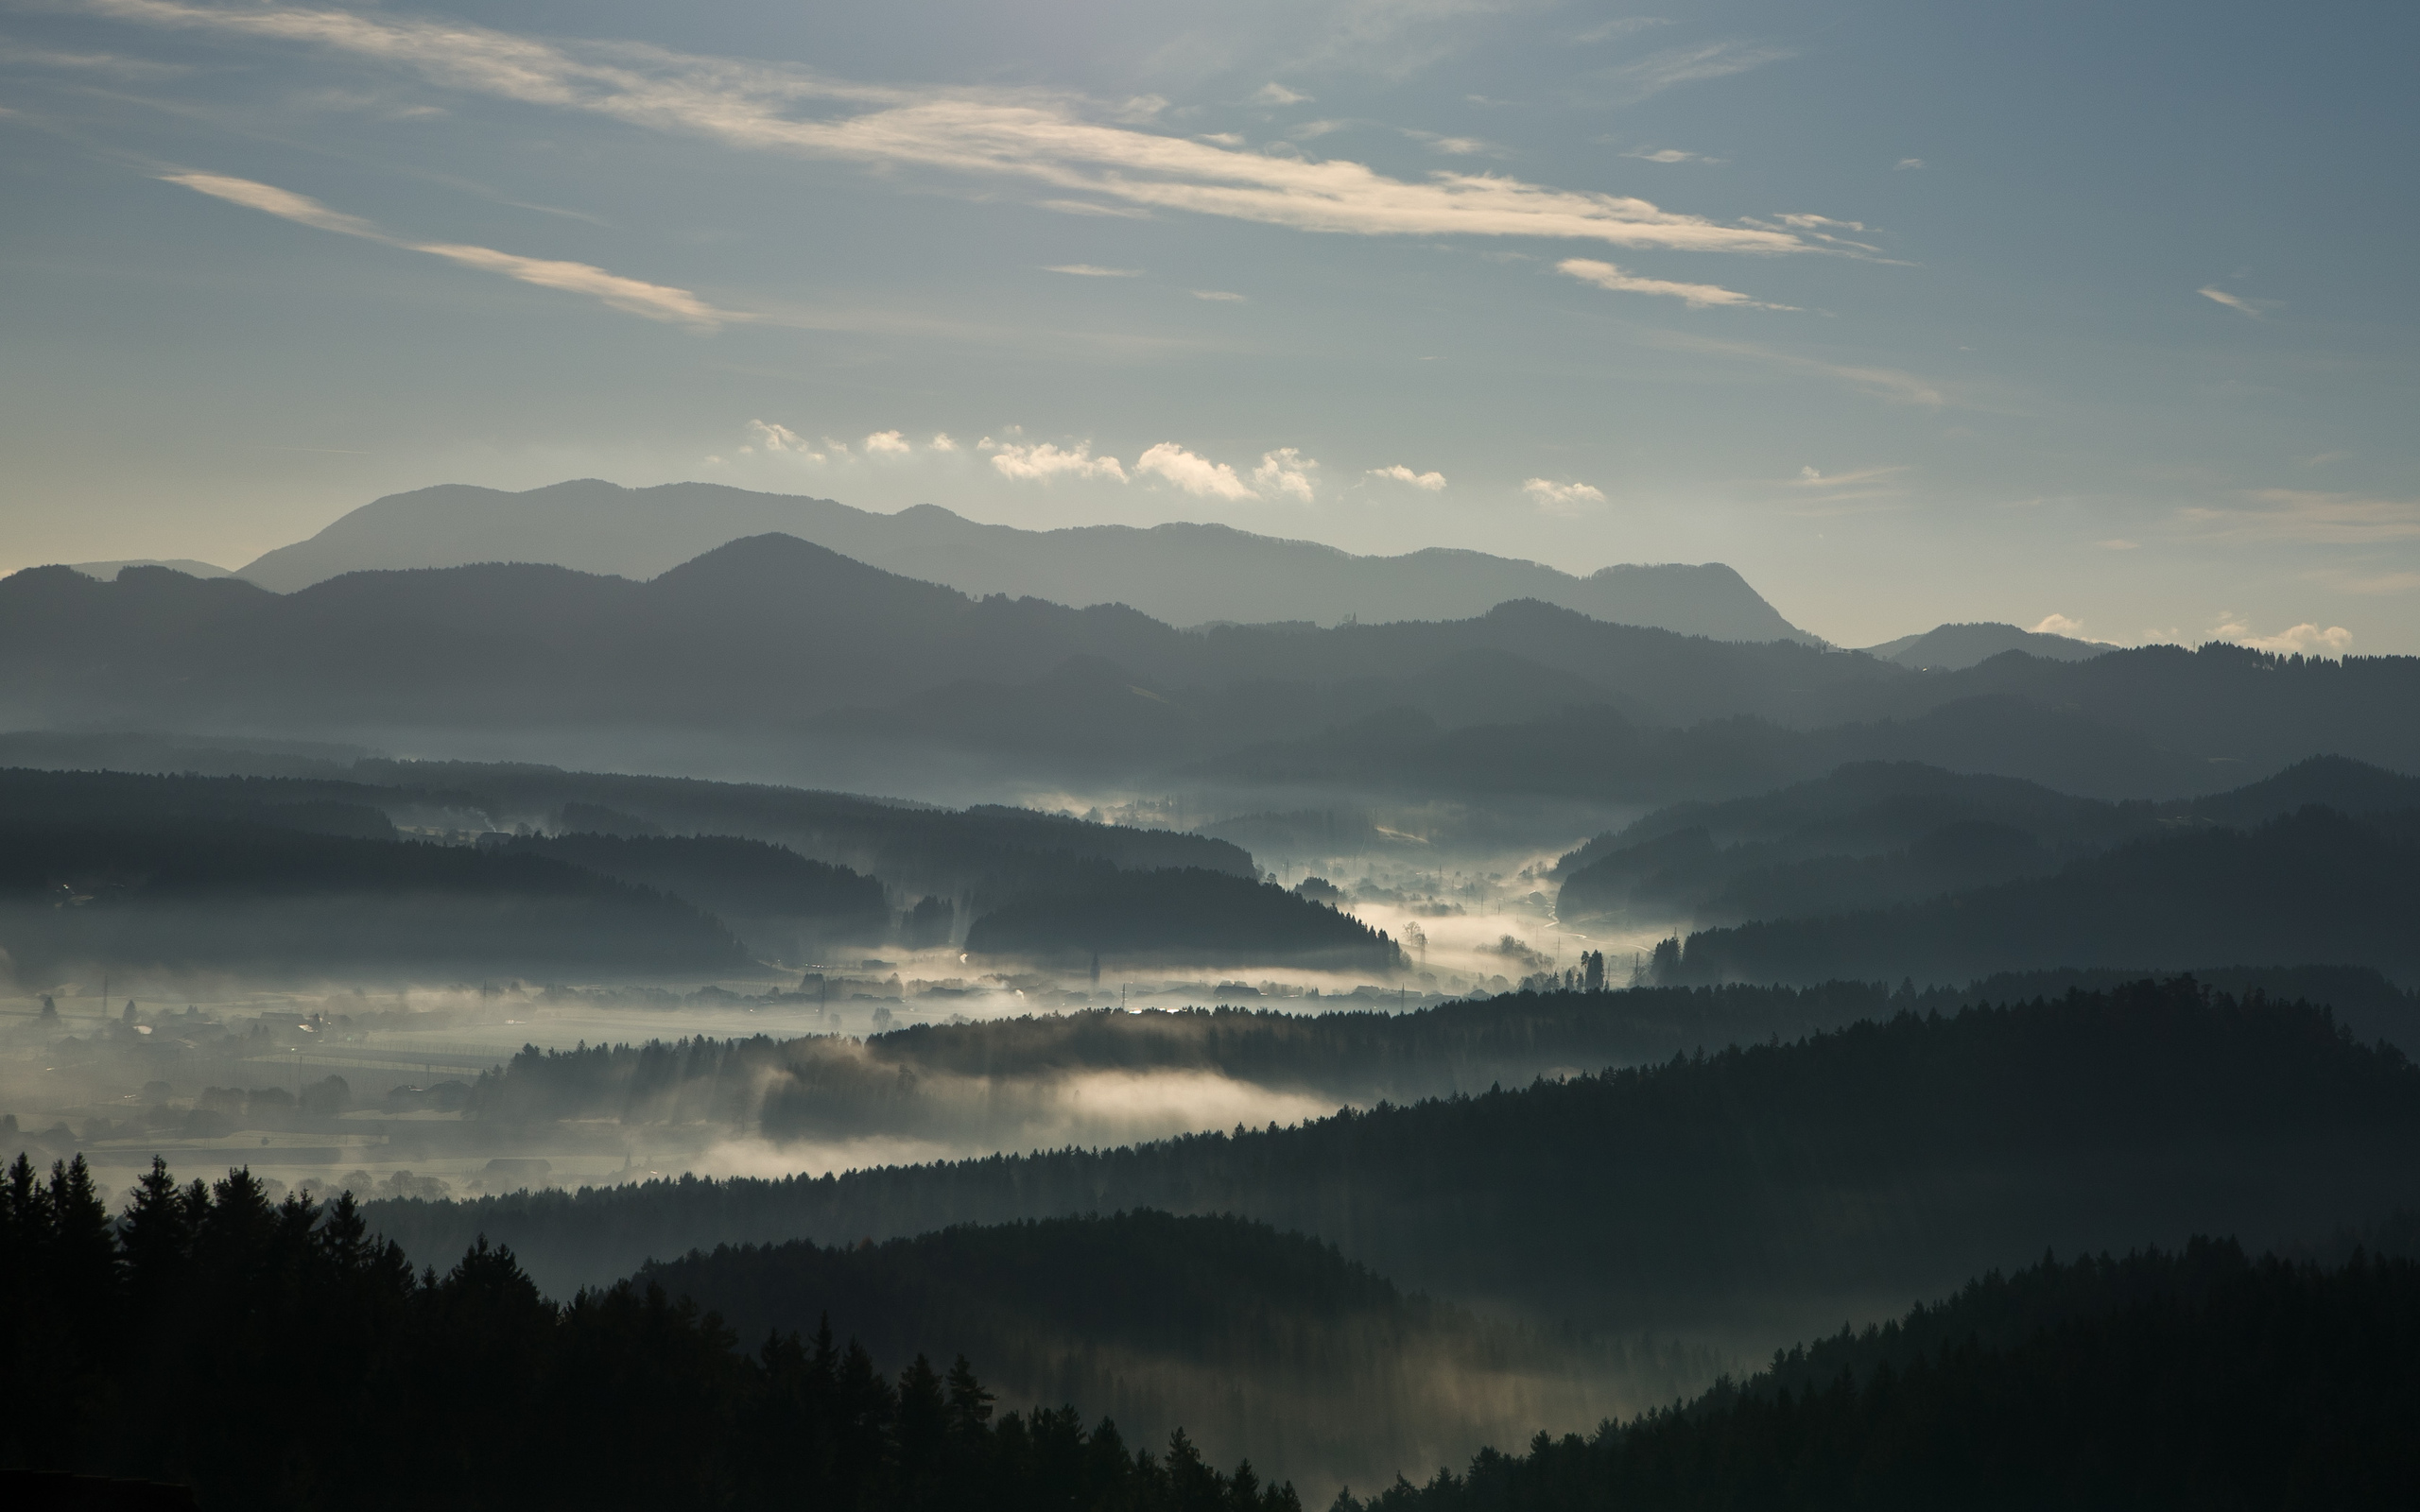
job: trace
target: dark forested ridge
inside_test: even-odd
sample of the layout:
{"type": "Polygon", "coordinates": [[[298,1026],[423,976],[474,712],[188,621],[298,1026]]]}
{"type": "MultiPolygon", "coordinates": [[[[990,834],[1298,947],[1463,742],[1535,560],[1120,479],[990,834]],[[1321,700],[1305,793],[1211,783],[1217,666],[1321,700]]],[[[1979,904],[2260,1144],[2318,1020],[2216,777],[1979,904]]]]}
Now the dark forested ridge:
{"type": "Polygon", "coordinates": [[[2052,871],[2128,841],[2221,826],[2248,827],[2316,804],[2360,816],[2420,808],[2420,780],[2340,757],[2321,755],[2239,788],[2194,799],[2111,803],[2064,793],[2012,778],[1960,773],[1914,763],[1849,763],[1818,779],[1748,798],[1672,804],[1581,846],[1561,859],[1558,913],[1564,918],[1687,919],[1701,924],[1836,914],[1893,904],[2052,871]]]}
{"type": "Polygon", "coordinates": [[[1328,905],[1312,902],[1275,885],[1196,868],[1121,872],[1102,865],[1079,879],[1009,902],[974,921],[963,941],[970,954],[1079,968],[1093,960],[1123,966],[1156,964],[1230,965],[1267,962],[1339,971],[1392,972],[1404,967],[1402,951],[1388,936],[1328,905]]]}
{"type": "Polygon", "coordinates": [[[2266,1509],[2403,1505],[2420,1470],[2420,1438],[2409,1431],[2420,1396],[2411,1358],[2420,1348],[2420,1263],[2359,1258],[2336,1270],[2248,1259],[2234,1244],[2193,1243],[2180,1253],[2044,1262],[2011,1278],[1988,1277],[1939,1308],[1921,1308],[1894,1326],[1789,1351],[1752,1381],[1582,1436],[1537,1435],[1525,1453],[1481,1452],[1461,1473],[1337,1503],[1339,1512],[1602,1512],[1641,1506],[1717,1512],[1864,1507],[2266,1509]]]}
{"type": "Polygon", "coordinates": [[[0,1336],[0,1467],[190,1485],[203,1509],[469,1508],[737,1508],[779,1504],[1018,1512],[1295,1512],[1291,1486],[1269,1486],[1247,1466],[1220,1474],[1178,1433],[1164,1454],[1131,1450],[1107,1420],[1089,1430],[1074,1406],[1003,1412],[962,1357],[944,1374],[919,1355],[889,1378],[856,1341],[839,1348],[828,1329],[769,1336],[746,1354],[720,1322],[648,1285],[615,1284],[558,1304],[544,1300],[506,1251],[477,1243],[445,1272],[421,1272],[369,1231],[353,1201],[270,1203],[248,1171],[182,1188],[157,1164],[115,1224],[80,1159],[42,1180],[21,1156],[0,1184],[0,1294],[26,1304],[0,1336]]]}
{"type": "MultiPolygon", "coordinates": [[[[1096,899],[1142,941],[1267,926],[1266,904],[1239,920],[1213,905],[1240,895],[1260,902],[1251,856],[1223,840],[997,807],[948,810],[777,787],[561,772],[544,767],[358,760],[343,779],[0,769],[0,942],[24,987],[45,989],[70,963],[112,958],[136,969],[253,971],[281,980],[331,973],[480,975],[590,980],[617,973],[713,975],[752,970],[752,956],[805,963],[835,943],[878,943],[922,901],[911,944],[943,944],[972,916],[1038,894],[1073,905],[1096,899]],[[1120,868],[1184,868],[1191,890],[1160,878],[1130,889],[1114,885],[1120,868]]],[[[1324,947],[1355,965],[1382,970],[1392,947],[1357,925],[1290,900],[1298,951],[1324,947]]],[[[1064,910],[1029,916],[1065,930],[1083,922],[1064,910]]]]}
{"type": "Polygon", "coordinates": [[[725,921],[761,955],[807,961],[825,941],[880,942],[890,931],[891,914],[881,882],[845,868],[805,858],[770,843],[725,835],[631,835],[577,833],[549,836],[494,835],[485,847],[505,854],[528,854],[562,862],[614,880],[683,898],[725,921]]]}
{"type": "Polygon", "coordinates": [[[961,1352],[983,1361],[992,1384],[1007,1400],[1076,1401],[1112,1417],[1131,1435],[1157,1442],[1181,1424],[1214,1460],[1248,1459],[1270,1477],[1332,1486],[1463,1457],[1481,1443],[1548,1421],[1579,1426],[1694,1388],[1715,1368],[1702,1360],[1485,1324],[1465,1312],[1410,1296],[1316,1242],[1234,1218],[1139,1212],[949,1229],[874,1245],[730,1246],[648,1267],[636,1280],[716,1312],[744,1339],[775,1331],[812,1332],[819,1314],[851,1320],[878,1363],[961,1352]]]}
{"type": "Polygon", "coordinates": [[[683,902],[540,856],[489,854],[459,847],[314,833],[271,823],[170,819],[119,824],[0,822],[0,942],[20,983],[40,986],[107,961],[123,969],[243,970],[272,979],[346,972],[412,975],[590,973],[602,970],[638,974],[719,974],[751,965],[738,941],[717,920],[683,902]]]}
{"type": "Polygon", "coordinates": [[[2369,966],[2407,985],[2420,980],[2420,811],[2356,816],[2312,806],[2248,830],[2203,828],[2155,834],[2072,863],[2053,874],[1971,889],[1885,910],[1754,922],[1692,934],[1682,945],[1672,980],[1805,981],[1898,971],[1927,981],[1961,980],[1995,971],[2080,968],[2172,969],[2193,961],[2253,964],[2320,962],[2369,966]]]}
{"type": "Polygon", "coordinates": [[[1461,1299],[1502,1298],[1545,1314],[1616,1324],[1835,1310],[1845,1296],[1916,1295],[2054,1244],[2067,1248],[2175,1241],[2195,1230],[2295,1235],[2407,1201],[2420,1187],[2420,1075],[2397,1051],[2359,1046],[2320,1008],[2222,994],[2179,980],[1945,1016],[1910,1014],[1812,1037],[1502,1091],[1340,1114],[1298,1127],[783,1180],[692,1179],[445,1204],[382,1203],[377,1220],[416,1253],[444,1254],[481,1231],[513,1244],[549,1286],[564,1286],[711,1243],[896,1236],[947,1226],[1137,1207],[1238,1214],[1320,1237],[1399,1281],[1461,1299]]]}

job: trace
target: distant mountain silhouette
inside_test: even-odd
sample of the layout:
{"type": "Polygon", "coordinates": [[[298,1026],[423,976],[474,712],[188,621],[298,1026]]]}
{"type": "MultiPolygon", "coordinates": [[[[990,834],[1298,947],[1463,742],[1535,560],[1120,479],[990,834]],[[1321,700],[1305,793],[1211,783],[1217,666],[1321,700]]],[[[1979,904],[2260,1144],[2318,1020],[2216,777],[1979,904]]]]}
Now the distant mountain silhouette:
{"type": "Polygon", "coordinates": [[[2013,649],[2048,661],[2083,661],[2118,648],[2113,645],[2020,628],[2011,625],[1984,622],[1945,624],[1933,629],[1864,648],[1865,654],[1918,670],[1961,670],[2013,649]]]}
{"type": "Polygon", "coordinates": [[[85,562],[69,564],[72,570],[104,581],[113,581],[121,570],[130,567],[162,567],[192,576],[205,579],[235,576],[227,569],[198,560],[183,558],[160,559],[139,558],[134,559],[85,562]]]}
{"type": "Polygon", "coordinates": [[[779,531],[863,562],[979,595],[1033,596],[1073,606],[1121,602],[1168,623],[1464,619],[1510,599],[1535,598],[1601,619],[1734,641],[1813,640],[1788,623],[1731,569],[1720,565],[1611,565],[1585,576],[1473,551],[1432,549],[1392,558],[1362,557],[1313,542],[1265,537],[1217,524],[1109,525],[1034,531],[974,522],[929,504],[886,516],[822,500],[692,482],[634,490],[590,478],[516,493],[453,484],[388,496],[350,512],[310,539],[264,554],[238,575],[278,593],[292,592],[346,573],[507,561],[558,564],[586,572],[646,579],[735,540],[779,531]]]}

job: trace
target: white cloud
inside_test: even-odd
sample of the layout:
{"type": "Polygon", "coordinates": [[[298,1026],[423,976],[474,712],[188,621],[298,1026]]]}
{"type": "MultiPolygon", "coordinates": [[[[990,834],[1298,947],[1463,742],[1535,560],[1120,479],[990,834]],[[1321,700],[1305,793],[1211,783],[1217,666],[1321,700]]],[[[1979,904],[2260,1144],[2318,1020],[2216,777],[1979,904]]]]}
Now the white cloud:
{"type": "Polygon", "coordinates": [[[2195,291],[2202,296],[2256,319],[2263,318],[2265,301],[2256,301],[2223,291],[2214,286],[2204,286],[2195,291]]]}
{"type": "Polygon", "coordinates": [[[1220,290],[1197,290],[1189,291],[1194,299],[1209,301],[1235,302],[1247,301],[1248,297],[1239,293],[1220,290]]]}
{"type": "Polygon", "coordinates": [[[1441,134],[1415,129],[1404,128],[1400,131],[1404,136],[1425,143],[1431,150],[1453,156],[1503,155],[1503,149],[1486,140],[1475,137],[1441,134]]]}
{"type": "Polygon", "coordinates": [[[1593,486],[1581,482],[1559,483],[1541,477],[1531,477],[1523,484],[1524,492],[1529,494],[1542,512],[1564,517],[1575,517],[1585,512],[1590,506],[1601,506],[1606,501],[1603,493],[1593,486]]]}
{"type": "Polygon", "coordinates": [[[1573,258],[1557,263],[1557,271],[1609,291],[1639,293],[1682,299],[1688,309],[1722,306],[1787,311],[1794,307],[1760,301],[1745,294],[1711,284],[1690,284],[1653,279],[1633,274],[1612,264],[1597,260],[1573,258]]]}
{"type": "Polygon", "coordinates": [[[784,425],[752,419],[746,428],[752,440],[737,449],[744,455],[757,452],[797,455],[804,460],[821,463],[828,458],[799,434],[784,425]]]}
{"type": "Polygon", "coordinates": [[[2062,613],[2054,612],[2045,617],[2031,628],[2032,633],[2054,635],[2083,640],[2083,622],[2062,613]]]}
{"type": "Polygon", "coordinates": [[[1253,480],[1259,490],[1308,503],[1314,499],[1314,485],[1308,473],[1321,465],[1315,460],[1303,458],[1297,449],[1288,447],[1265,453],[1253,474],[1253,480]]]}
{"type": "Polygon", "coordinates": [[[1440,472],[1416,472],[1409,467],[1399,463],[1384,468],[1369,470],[1368,476],[1392,479],[1430,492],[1441,490],[1446,486],[1446,479],[1440,472]]]}
{"type": "Polygon", "coordinates": [[[1115,268],[1085,264],[1046,266],[1043,270],[1074,276],[1097,278],[1130,278],[1142,276],[1142,270],[1115,268]]]}
{"type": "Polygon", "coordinates": [[[1161,442],[1145,451],[1135,465],[1136,475],[1155,474],[1186,492],[1196,496],[1237,500],[1259,497],[1253,489],[1239,478],[1229,464],[1214,463],[1173,443],[1161,442]]]}
{"type": "Polygon", "coordinates": [[[1005,477],[1021,481],[1048,482],[1060,476],[1086,479],[1107,478],[1125,483],[1128,475],[1115,456],[1091,456],[1089,441],[1066,450],[1046,442],[1029,446],[1013,443],[996,443],[991,459],[994,469],[1005,477]]]}
{"type": "Polygon", "coordinates": [[[1272,80],[1263,86],[1250,97],[1246,103],[1265,107],[1283,107],[1310,101],[1312,96],[1295,91],[1272,80]]]}
{"type": "Polygon", "coordinates": [[[1893,171],[1921,170],[1927,166],[1924,159],[1910,157],[1898,161],[1894,165],[1893,171]]]}
{"type": "Polygon", "coordinates": [[[417,242],[389,233],[367,219],[335,211],[311,198],[267,184],[221,175],[190,173],[163,176],[164,180],[230,202],[316,229],[423,253],[534,285],[591,297],[612,307],[651,319],[683,324],[701,331],[715,331],[727,323],[753,318],[747,314],[715,308],[688,290],[630,279],[586,264],[532,258],[473,245],[417,242]]]}
{"type": "Polygon", "coordinates": [[[908,455],[912,450],[911,444],[905,440],[901,431],[894,429],[869,434],[862,442],[863,451],[869,455],[908,455]]]}
{"type": "Polygon", "coordinates": [[[1725,160],[1709,158],[1697,152],[1675,148],[1634,149],[1620,154],[1625,158],[1663,164],[1673,164],[1695,162],[1718,163],[1725,160]]]}
{"type": "Polygon", "coordinates": [[[942,454],[954,453],[959,450],[959,444],[945,433],[936,433],[928,444],[929,450],[942,454]]]}
{"type": "MultiPolygon", "coordinates": [[[[883,166],[921,166],[978,177],[1004,178],[1147,210],[1177,210],[1306,231],[1381,235],[1529,236],[1698,250],[1784,252],[1809,249],[1806,240],[1785,230],[1727,224],[1665,210],[1642,199],[1534,184],[1503,176],[1435,172],[1419,180],[1392,180],[1357,162],[1290,160],[1116,125],[1115,111],[1072,95],[1037,91],[906,89],[829,80],[798,69],[680,54],[645,45],[544,42],[465,23],[272,5],[224,8],[172,0],[89,0],[88,10],[130,22],[308,45],[417,74],[445,88],[599,115],[649,129],[707,138],[730,146],[883,166]]],[[[1636,88],[1736,72],[1782,54],[1723,44],[1631,64],[1636,88]]]]}
{"type": "Polygon", "coordinates": [[[2221,614],[2219,625],[2210,632],[2210,638],[2273,653],[2342,657],[2352,645],[2353,635],[2342,626],[2323,627],[2312,622],[2300,623],[2273,635],[2263,636],[2254,633],[2249,624],[2230,614],[2221,614]]]}

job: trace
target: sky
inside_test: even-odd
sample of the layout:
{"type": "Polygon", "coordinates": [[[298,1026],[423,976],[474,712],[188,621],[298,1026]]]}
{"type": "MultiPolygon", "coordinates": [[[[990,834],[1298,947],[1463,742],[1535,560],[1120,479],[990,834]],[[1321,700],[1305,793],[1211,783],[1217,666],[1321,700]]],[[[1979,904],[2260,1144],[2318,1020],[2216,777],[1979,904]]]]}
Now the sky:
{"type": "Polygon", "coordinates": [[[2414,295],[2417,11],[2410,6],[1751,4],[1616,7],[1502,0],[735,2],[303,6],[263,0],[0,2],[0,572],[48,561],[188,557],[234,568],[383,494],[433,484],[712,480],[890,510],[925,502],[1022,527],[1201,519],[1374,553],[1465,546],[1586,572],[1618,561],[1727,561],[1800,627],[1854,646],[1954,621],[1996,620],[2123,643],[2218,639],[2325,654],[2420,653],[2420,308],[2414,295]]]}

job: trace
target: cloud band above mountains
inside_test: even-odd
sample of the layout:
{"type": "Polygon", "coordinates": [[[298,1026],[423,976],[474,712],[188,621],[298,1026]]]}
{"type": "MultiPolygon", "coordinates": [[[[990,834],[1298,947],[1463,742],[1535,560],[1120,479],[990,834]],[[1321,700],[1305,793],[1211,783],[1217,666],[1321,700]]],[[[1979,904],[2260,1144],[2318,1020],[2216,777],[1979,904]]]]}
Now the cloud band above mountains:
{"type": "Polygon", "coordinates": [[[1539,185],[1505,176],[1438,171],[1418,181],[1389,178],[1359,163],[1274,156],[1140,129],[1161,103],[1142,100],[1119,112],[1062,93],[890,88],[831,80],[802,71],[631,44],[549,43],[468,24],[276,6],[222,9],[166,0],[86,0],[88,11],[135,24],[302,45],[406,71],[450,90],[604,115],[644,129],[713,140],[730,146],[885,166],[920,166],[981,177],[1016,179],[1131,210],[1186,212],[1312,232],[1373,235],[1528,236],[1635,248],[1775,254],[1819,249],[1795,231],[1779,225],[1730,224],[1665,210],[1641,198],[1539,185]]]}

